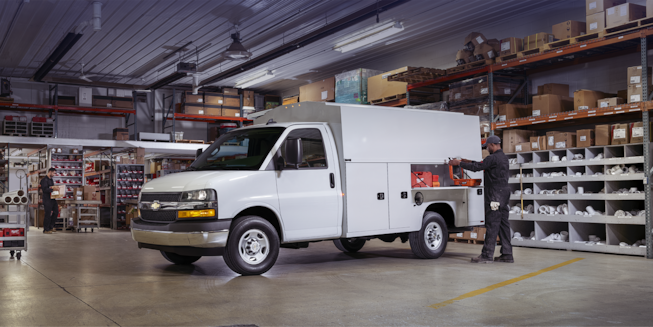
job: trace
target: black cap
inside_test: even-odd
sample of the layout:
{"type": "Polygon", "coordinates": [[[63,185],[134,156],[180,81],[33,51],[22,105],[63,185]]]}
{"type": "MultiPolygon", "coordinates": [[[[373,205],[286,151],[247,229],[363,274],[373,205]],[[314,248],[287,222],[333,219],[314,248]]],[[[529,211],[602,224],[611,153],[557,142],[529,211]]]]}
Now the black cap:
{"type": "Polygon", "coordinates": [[[494,135],[488,137],[485,143],[485,144],[482,145],[482,148],[486,148],[488,144],[501,144],[501,140],[498,136],[494,135]]]}

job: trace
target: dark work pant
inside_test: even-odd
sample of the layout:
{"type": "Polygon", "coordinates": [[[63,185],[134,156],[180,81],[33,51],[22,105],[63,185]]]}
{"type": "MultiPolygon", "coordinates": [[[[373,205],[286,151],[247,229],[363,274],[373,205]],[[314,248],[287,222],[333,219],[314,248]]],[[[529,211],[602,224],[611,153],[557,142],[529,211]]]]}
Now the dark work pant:
{"type": "Polygon", "coordinates": [[[496,211],[492,211],[487,205],[486,210],[486,218],[485,222],[486,232],[484,246],[482,250],[482,256],[493,259],[495,250],[497,236],[499,236],[501,244],[501,254],[512,255],[512,251],[510,229],[508,204],[500,205],[500,209],[496,211]]]}
{"type": "Polygon", "coordinates": [[[45,200],[44,203],[44,222],[43,226],[45,231],[53,230],[59,213],[58,209],[58,205],[56,200],[45,200]]]}

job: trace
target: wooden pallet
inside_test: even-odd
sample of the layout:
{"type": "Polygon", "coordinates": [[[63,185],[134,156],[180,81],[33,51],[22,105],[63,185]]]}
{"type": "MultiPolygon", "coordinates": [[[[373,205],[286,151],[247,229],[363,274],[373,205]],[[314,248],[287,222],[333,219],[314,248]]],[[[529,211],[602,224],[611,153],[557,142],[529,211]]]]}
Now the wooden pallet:
{"type": "Polygon", "coordinates": [[[526,50],[519,52],[518,52],[517,56],[518,58],[522,58],[531,55],[538,54],[542,52],[543,52],[543,48],[536,48],[532,49],[526,50]]]}
{"type": "Polygon", "coordinates": [[[587,34],[579,36],[566,39],[560,40],[545,44],[543,48],[544,51],[548,51],[553,50],[567,46],[586,41],[602,37],[605,33],[603,31],[595,33],[587,34]]]}
{"type": "Polygon", "coordinates": [[[188,143],[199,144],[203,144],[206,142],[202,140],[177,140],[176,143],[188,143]]]}
{"type": "Polygon", "coordinates": [[[653,17],[649,17],[639,20],[630,22],[626,24],[610,28],[606,28],[603,32],[604,36],[608,36],[618,34],[635,30],[645,27],[653,26],[653,17]]]}
{"type": "Polygon", "coordinates": [[[393,81],[411,83],[409,84],[422,82],[428,80],[434,79],[438,77],[446,75],[446,70],[420,67],[386,77],[388,81],[393,81]]]}
{"type": "Polygon", "coordinates": [[[375,104],[379,104],[383,103],[397,100],[401,99],[406,98],[406,93],[402,93],[404,94],[399,94],[387,97],[382,98],[380,99],[376,99],[370,100],[370,103],[375,104]]]}
{"type": "Polygon", "coordinates": [[[484,66],[493,64],[495,61],[494,59],[485,59],[487,60],[482,60],[450,68],[446,70],[447,75],[449,75],[457,73],[471,69],[482,67],[484,66]]]}

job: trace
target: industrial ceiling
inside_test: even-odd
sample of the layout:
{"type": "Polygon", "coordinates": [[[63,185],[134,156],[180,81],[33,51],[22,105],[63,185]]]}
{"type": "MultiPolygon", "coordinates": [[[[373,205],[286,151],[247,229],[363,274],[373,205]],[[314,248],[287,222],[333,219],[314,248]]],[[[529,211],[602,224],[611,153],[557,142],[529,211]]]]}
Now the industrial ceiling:
{"type": "MultiPolygon", "coordinates": [[[[247,62],[226,60],[221,54],[232,42],[230,35],[237,30],[245,47],[253,54],[251,60],[336,22],[356,12],[393,1],[385,0],[102,0],[101,29],[95,32],[91,25],[81,28],[93,15],[93,0],[2,0],[0,6],[0,76],[31,78],[52,54],[68,33],[81,31],[82,36],[47,74],[46,81],[78,80],[83,63],[85,75],[93,75],[93,82],[145,86],[151,85],[174,72],[178,61],[195,62],[199,56],[198,69],[204,81],[247,62]]],[[[374,64],[385,57],[418,50],[426,45],[432,46],[490,24],[497,24],[516,16],[541,12],[570,3],[564,0],[457,0],[403,0],[400,4],[378,14],[378,24],[376,15],[354,22],[345,28],[286,54],[234,75],[209,84],[213,86],[231,86],[267,70],[274,71],[275,78],[253,88],[263,92],[286,90],[348,70],[360,67],[375,68],[374,64]],[[355,38],[366,30],[399,20],[406,30],[386,39],[350,52],[342,53],[332,50],[335,45],[355,38]]],[[[191,85],[192,78],[184,76],[171,84],[191,85]]]]}

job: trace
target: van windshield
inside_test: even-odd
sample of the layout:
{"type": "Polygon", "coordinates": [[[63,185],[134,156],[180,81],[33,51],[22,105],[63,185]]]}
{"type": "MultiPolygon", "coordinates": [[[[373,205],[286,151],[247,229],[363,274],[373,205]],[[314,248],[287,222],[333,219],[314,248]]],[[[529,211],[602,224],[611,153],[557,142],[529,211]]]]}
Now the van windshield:
{"type": "Polygon", "coordinates": [[[234,130],[218,137],[215,142],[194,161],[188,170],[258,170],[268,154],[284,130],[284,128],[278,127],[271,127],[269,128],[259,128],[243,130],[234,130]]]}

